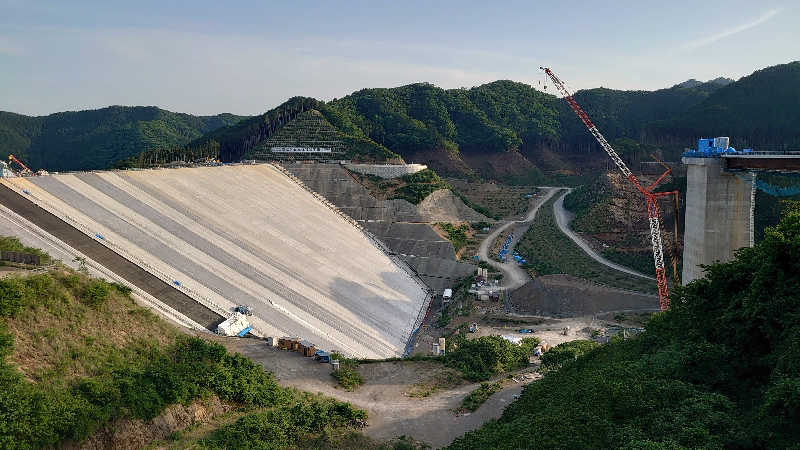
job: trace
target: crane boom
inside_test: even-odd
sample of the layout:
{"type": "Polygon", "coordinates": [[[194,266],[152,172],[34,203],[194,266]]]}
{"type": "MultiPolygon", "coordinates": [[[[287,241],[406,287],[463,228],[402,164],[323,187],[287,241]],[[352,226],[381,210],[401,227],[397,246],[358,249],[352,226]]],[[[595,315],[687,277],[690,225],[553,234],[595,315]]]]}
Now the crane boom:
{"type": "Polygon", "coordinates": [[[9,161],[12,161],[18,165],[22,168],[22,174],[32,173],[32,171],[24,164],[12,154],[9,154],[9,158],[8,156],[9,161]]]}
{"type": "Polygon", "coordinates": [[[662,311],[669,308],[669,302],[664,263],[661,233],[660,216],[657,200],[661,195],[655,194],[649,190],[654,187],[669,173],[669,169],[655,182],[650,186],[646,188],[641,185],[636,177],[594,124],[586,113],[577,102],[563,81],[558,78],[549,68],[540,67],[551,80],[573,111],[583,123],[626,178],[642,193],[646,200],[648,212],[648,217],[654,261],[660,306],[662,311]]]}

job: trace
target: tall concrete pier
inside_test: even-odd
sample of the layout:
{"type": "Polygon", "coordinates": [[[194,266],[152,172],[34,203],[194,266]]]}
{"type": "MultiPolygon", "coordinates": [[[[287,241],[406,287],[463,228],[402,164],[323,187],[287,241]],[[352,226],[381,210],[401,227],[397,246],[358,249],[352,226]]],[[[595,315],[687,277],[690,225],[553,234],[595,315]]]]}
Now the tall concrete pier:
{"type": "Polygon", "coordinates": [[[684,284],[703,276],[703,272],[699,264],[710,264],[717,261],[723,262],[731,260],[736,249],[750,246],[750,225],[751,192],[753,181],[750,175],[737,175],[725,171],[726,163],[723,158],[705,157],[683,157],[682,161],[687,166],[686,219],[685,224],[682,280],[684,284]]]}

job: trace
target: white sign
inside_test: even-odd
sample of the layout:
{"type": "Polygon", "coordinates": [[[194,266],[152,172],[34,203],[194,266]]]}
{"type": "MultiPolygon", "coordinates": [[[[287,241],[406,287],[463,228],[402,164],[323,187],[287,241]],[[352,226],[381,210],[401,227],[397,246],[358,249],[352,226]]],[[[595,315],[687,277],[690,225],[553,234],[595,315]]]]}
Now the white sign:
{"type": "Polygon", "coordinates": [[[272,152],[281,153],[332,153],[332,148],[314,147],[310,148],[302,147],[272,147],[271,150],[272,152]]]}

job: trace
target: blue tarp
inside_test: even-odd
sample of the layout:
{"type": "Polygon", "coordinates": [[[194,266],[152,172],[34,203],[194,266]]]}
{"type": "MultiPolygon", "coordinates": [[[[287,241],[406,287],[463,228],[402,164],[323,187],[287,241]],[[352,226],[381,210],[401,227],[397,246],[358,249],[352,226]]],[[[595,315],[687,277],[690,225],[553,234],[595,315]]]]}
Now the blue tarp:
{"type": "Polygon", "coordinates": [[[248,327],[244,329],[236,335],[239,337],[243,337],[244,336],[251,331],[252,327],[248,326],[248,327]]]}
{"type": "Polygon", "coordinates": [[[765,182],[757,178],[756,183],[757,188],[773,196],[780,197],[784,197],[791,196],[800,195],[800,186],[791,186],[781,187],[772,185],[765,182]]]}

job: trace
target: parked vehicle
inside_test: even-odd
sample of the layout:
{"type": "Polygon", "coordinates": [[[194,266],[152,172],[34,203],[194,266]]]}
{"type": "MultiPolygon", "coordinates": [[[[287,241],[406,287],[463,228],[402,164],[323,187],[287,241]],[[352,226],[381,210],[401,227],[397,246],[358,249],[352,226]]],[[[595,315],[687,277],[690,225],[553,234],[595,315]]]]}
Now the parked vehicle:
{"type": "Polygon", "coordinates": [[[247,316],[252,316],[253,314],[253,310],[251,306],[247,305],[239,305],[234,308],[234,312],[238,312],[247,316]]]}

